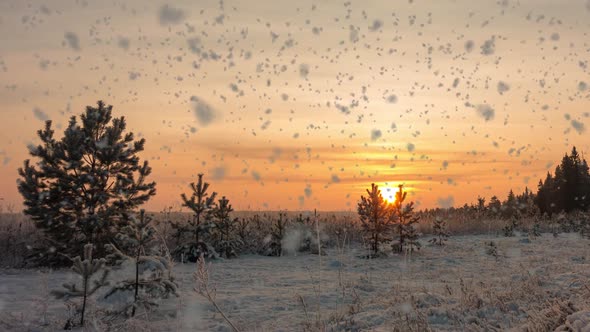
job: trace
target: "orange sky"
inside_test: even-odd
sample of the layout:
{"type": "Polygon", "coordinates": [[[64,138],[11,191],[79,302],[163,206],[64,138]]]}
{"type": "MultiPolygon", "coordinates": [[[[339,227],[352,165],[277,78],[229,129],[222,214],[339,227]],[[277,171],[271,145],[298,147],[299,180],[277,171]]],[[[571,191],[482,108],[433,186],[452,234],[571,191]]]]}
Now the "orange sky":
{"type": "Polygon", "coordinates": [[[588,72],[590,17],[590,1],[574,0],[306,1],[187,1],[164,2],[140,1],[9,1],[0,2],[0,185],[4,202],[21,206],[16,187],[16,170],[27,156],[27,144],[36,143],[35,132],[47,117],[62,127],[68,119],[99,99],[113,105],[115,116],[127,116],[129,128],[148,140],[142,157],[150,161],[158,192],[146,208],[157,211],[168,205],[178,206],[181,192],[188,192],[188,185],[201,171],[217,193],[229,197],[235,209],[300,209],[341,210],[355,209],[359,196],[374,182],[394,188],[404,182],[419,207],[456,206],[475,201],[477,195],[504,197],[510,188],[520,191],[526,186],[535,188],[539,179],[575,144],[584,154],[590,151],[588,130],[590,79],[588,72]],[[209,106],[212,117],[199,116],[199,104],[209,106]]]}

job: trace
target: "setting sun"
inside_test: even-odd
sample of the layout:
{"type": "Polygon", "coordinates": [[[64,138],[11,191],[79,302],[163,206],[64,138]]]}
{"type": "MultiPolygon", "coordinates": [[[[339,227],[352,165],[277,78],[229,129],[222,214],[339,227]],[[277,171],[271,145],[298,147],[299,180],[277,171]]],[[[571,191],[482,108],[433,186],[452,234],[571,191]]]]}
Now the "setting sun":
{"type": "Polygon", "coordinates": [[[384,199],[389,203],[394,203],[396,199],[396,194],[399,190],[400,189],[396,186],[391,186],[387,185],[382,187],[381,192],[384,199]]]}

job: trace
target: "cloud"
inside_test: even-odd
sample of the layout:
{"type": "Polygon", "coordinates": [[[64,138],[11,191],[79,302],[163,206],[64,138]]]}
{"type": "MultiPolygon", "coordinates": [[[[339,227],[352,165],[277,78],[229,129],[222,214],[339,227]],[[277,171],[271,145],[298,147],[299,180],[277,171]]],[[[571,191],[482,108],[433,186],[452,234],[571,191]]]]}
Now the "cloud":
{"type": "Polygon", "coordinates": [[[454,203],[454,197],[451,195],[449,195],[449,196],[445,198],[443,197],[439,197],[437,200],[437,204],[442,208],[448,208],[453,207],[454,203]]]}
{"type": "Polygon", "coordinates": [[[303,64],[300,64],[299,69],[300,76],[303,78],[307,78],[307,77],[309,73],[309,65],[305,64],[301,63],[303,64]]]}
{"type": "Polygon", "coordinates": [[[45,121],[49,120],[49,116],[46,113],[40,109],[36,107],[33,109],[33,113],[35,117],[41,121],[45,121]]]}
{"type": "Polygon", "coordinates": [[[80,44],[78,36],[75,33],[71,32],[66,32],[64,35],[64,37],[69,47],[73,49],[74,50],[78,51],[82,48],[80,48],[80,44]]]}
{"type": "Polygon", "coordinates": [[[471,52],[473,49],[475,45],[473,41],[472,40],[468,40],[465,44],[464,47],[466,51],[467,52],[471,52]]]}
{"type": "Polygon", "coordinates": [[[493,36],[491,39],[484,41],[480,48],[481,48],[481,54],[484,55],[491,55],[495,53],[495,39],[493,36]]]}
{"type": "Polygon", "coordinates": [[[159,21],[161,25],[171,25],[180,23],[186,16],[185,12],[181,9],[172,7],[166,4],[160,8],[159,13],[159,21]]]}
{"type": "Polygon", "coordinates": [[[257,171],[252,171],[251,173],[252,177],[255,181],[259,181],[261,180],[261,176],[260,175],[257,171]]]}
{"type": "Polygon", "coordinates": [[[506,83],[502,81],[499,81],[497,85],[497,89],[498,93],[502,95],[503,93],[508,91],[510,90],[510,86],[506,83]]]}
{"type": "Polygon", "coordinates": [[[398,100],[397,96],[393,94],[392,94],[387,97],[387,102],[393,104],[395,104],[398,100]]]}
{"type": "Polygon", "coordinates": [[[130,39],[128,38],[123,37],[119,37],[117,44],[118,46],[119,47],[125,50],[129,50],[128,49],[130,45],[130,39]]]}
{"type": "Polygon", "coordinates": [[[210,171],[212,179],[217,181],[222,180],[225,178],[226,174],[226,168],[222,166],[220,167],[218,167],[214,168],[210,171]]]}
{"type": "Polygon", "coordinates": [[[369,28],[369,30],[373,32],[379,30],[383,25],[383,21],[379,20],[374,20],[372,24],[369,28]]]}
{"type": "Polygon", "coordinates": [[[585,127],[583,123],[576,120],[571,120],[571,124],[574,129],[579,133],[577,134],[581,134],[585,132],[585,127]]]}
{"type": "Polygon", "coordinates": [[[193,102],[193,110],[196,117],[199,123],[203,126],[207,126],[213,122],[219,113],[214,109],[214,108],[204,101],[195,96],[191,96],[190,100],[193,102]]]}
{"type": "Polygon", "coordinates": [[[487,121],[493,120],[495,115],[495,110],[490,106],[486,104],[481,104],[476,106],[477,113],[483,118],[487,121]]]}
{"type": "Polygon", "coordinates": [[[308,185],[304,190],[305,197],[310,198],[312,194],[312,190],[310,186],[308,185]]]}
{"type": "Polygon", "coordinates": [[[382,134],[381,130],[375,129],[371,131],[371,140],[374,141],[378,139],[382,136],[382,134]]]}

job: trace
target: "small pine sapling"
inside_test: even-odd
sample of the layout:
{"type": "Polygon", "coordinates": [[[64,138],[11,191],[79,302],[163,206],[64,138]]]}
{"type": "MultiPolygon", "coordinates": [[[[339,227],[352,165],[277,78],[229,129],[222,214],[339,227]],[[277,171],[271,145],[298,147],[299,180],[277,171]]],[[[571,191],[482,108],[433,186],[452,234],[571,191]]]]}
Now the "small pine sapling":
{"type": "Polygon", "coordinates": [[[409,225],[406,232],[405,239],[405,246],[406,246],[405,250],[411,252],[415,250],[419,250],[421,248],[421,244],[418,240],[420,235],[416,229],[413,225],[409,225]]]}
{"type": "Polygon", "coordinates": [[[514,231],[516,230],[519,225],[519,223],[517,219],[513,216],[508,223],[504,226],[502,230],[505,237],[512,237],[515,235],[514,231]]]}
{"type": "Polygon", "coordinates": [[[361,195],[361,201],[358,203],[357,210],[364,233],[365,238],[370,250],[369,258],[377,257],[381,255],[380,245],[384,242],[390,241],[392,211],[390,206],[384,199],[377,185],[373,183],[370,190],[367,188],[367,197],[361,195]]]}
{"type": "Polygon", "coordinates": [[[301,213],[292,220],[288,232],[291,238],[290,243],[291,250],[295,250],[298,252],[306,252],[317,253],[317,246],[313,246],[314,241],[313,226],[310,216],[304,217],[301,213]]]}
{"type": "Polygon", "coordinates": [[[285,236],[287,223],[288,223],[285,213],[279,212],[278,217],[273,224],[270,236],[266,245],[264,251],[267,256],[282,256],[283,254],[282,242],[285,236]]]}
{"type": "Polygon", "coordinates": [[[190,219],[186,225],[174,225],[178,232],[183,233],[188,233],[192,236],[189,241],[176,247],[174,251],[174,256],[181,261],[187,260],[191,262],[196,262],[202,256],[206,258],[215,258],[216,254],[211,245],[206,241],[212,224],[211,219],[211,215],[215,205],[216,191],[209,195],[207,191],[209,187],[209,183],[203,181],[203,174],[198,174],[198,180],[196,184],[194,182],[190,184],[192,191],[190,198],[185,194],[182,194],[183,206],[188,207],[193,213],[192,219],[190,219]]]}
{"type": "Polygon", "coordinates": [[[118,245],[112,244],[108,247],[112,252],[111,257],[120,263],[127,260],[133,262],[134,268],[134,277],[119,282],[105,295],[105,299],[115,294],[133,294],[133,299],[122,308],[121,313],[130,316],[135,316],[136,310],[140,307],[151,309],[157,306],[156,299],[167,298],[171,295],[178,296],[176,284],[172,276],[170,263],[168,259],[155,253],[155,229],[151,226],[152,218],[146,215],[145,211],[141,210],[138,217],[132,216],[128,223],[115,238],[118,245]]]}
{"type": "Polygon", "coordinates": [[[438,244],[439,246],[443,246],[447,240],[450,234],[449,233],[447,229],[447,225],[446,221],[442,219],[443,218],[437,216],[434,221],[433,224],[434,238],[432,238],[429,242],[434,245],[438,244]]]}
{"type": "MultiPolygon", "coordinates": [[[[82,302],[80,306],[77,310],[80,314],[80,326],[84,326],[84,320],[88,298],[95,294],[98,289],[109,284],[107,280],[110,271],[105,267],[105,258],[93,259],[92,255],[93,245],[87,243],[84,247],[84,260],[79,255],[73,259],[73,263],[72,270],[82,278],[82,285],[79,286],[74,283],[63,283],[64,290],[52,290],[50,293],[58,299],[68,300],[71,298],[82,298],[82,302]],[[100,277],[94,278],[97,273],[101,272],[100,277]]],[[[72,324],[72,322],[67,322],[66,325],[72,324]]]]}
{"type": "Polygon", "coordinates": [[[215,226],[214,247],[219,254],[225,258],[237,257],[237,250],[240,244],[240,241],[234,237],[233,232],[238,219],[231,219],[230,214],[234,211],[228,199],[224,196],[223,196],[213,210],[212,215],[215,226]]]}
{"type": "Polygon", "coordinates": [[[419,217],[414,216],[414,201],[407,204],[403,204],[408,193],[403,190],[403,185],[400,184],[396,196],[395,201],[393,204],[393,214],[394,222],[397,227],[398,241],[391,244],[394,252],[401,253],[404,251],[404,245],[408,245],[408,250],[413,251],[415,248],[420,249],[420,244],[417,239],[419,235],[413,225],[419,222],[419,217]]]}
{"type": "Polygon", "coordinates": [[[251,239],[252,235],[252,231],[250,223],[251,223],[251,219],[242,217],[236,220],[235,225],[236,233],[238,237],[241,244],[240,251],[245,252],[250,252],[251,250],[249,243],[251,239]]]}
{"type": "Polygon", "coordinates": [[[498,260],[499,257],[498,248],[495,242],[491,241],[490,242],[486,242],[486,254],[491,256],[498,260]]]}

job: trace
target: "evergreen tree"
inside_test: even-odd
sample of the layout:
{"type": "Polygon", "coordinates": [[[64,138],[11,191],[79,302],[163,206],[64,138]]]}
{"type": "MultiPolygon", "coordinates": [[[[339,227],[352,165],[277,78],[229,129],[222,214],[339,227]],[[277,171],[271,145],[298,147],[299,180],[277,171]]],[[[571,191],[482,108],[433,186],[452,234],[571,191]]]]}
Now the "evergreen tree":
{"type": "Polygon", "coordinates": [[[226,258],[237,257],[237,250],[240,244],[239,240],[235,239],[233,233],[235,226],[237,223],[237,219],[231,219],[230,214],[233,210],[233,209],[227,198],[223,196],[213,210],[212,214],[215,226],[215,237],[214,244],[216,251],[226,258]]]}
{"type": "Polygon", "coordinates": [[[265,255],[270,256],[282,256],[283,254],[282,242],[284,238],[288,221],[285,213],[279,212],[277,219],[273,223],[271,233],[264,241],[265,243],[263,250],[265,255]]]}
{"type": "Polygon", "coordinates": [[[107,298],[115,294],[121,293],[125,295],[133,293],[132,301],[125,304],[122,311],[126,315],[135,316],[136,310],[141,307],[149,310],[157,305],[156,299],[168,297],[174,295],[178,296],[176,284],[172,275],[170,261],[154,249],[157,245],[155,236],[156,232],[151,224],[152,218],[146,214],[144,210],[140,210],[139,217],[132,216],[127,224],[116,237],[117,245],[111,244],[109,249],[113,252],[111,257],[121,263],[125,261],[132,261],[134,266],[134,277],[119,282],[104,296],[107,298]]]}
{"type": "Polygon", "coordinates": [[[546,213],[550,215],[563,211],[568,213],[576,210],[587,211],[590,207],[590,175],[587,161],[580,157],[577,148],[573,147],[570,155],[566,154],[562,159],[560,164],[556,167],[554,177],[549,172],[544,182],[540,181],[537,196],[535,202],[541,213],[546,213]]]}
{"type": "Polygon", "coordinates": [[[32,257],[42,264],[64,264],[70,262],[63,258],[83,255],[83,243],[94,243],[96,257],[105,257],[105,247],[124,224],[123,216],[147,201],[155,194],[155,183],[146,181],[151,172],[147,162],[141,163],[137,154],[144,149],[145,139],[135,140],[133,133],[125,133],[126,122],[124,117],[112,119],[112,108],[99,101],[97,107],[88,106],[79,123],[75,115],[71,118],[62,138],[55,139],[51,121],[47,121],[44,129],[37,131],[42,144],[30,148],[30,155],[40,160],[34,165],[28,159],[24,163],[24,167],[19,169],[18,189],[24,199],[25,213],[31,217],[37,227],[45,233],[47,242],[37,249],[32,257]]]}
{"type": "Polygon", "coordinates": [[[250,242],[253,236],[252,231],[251,218],[242,217],[236,220],[235,227],[237,236],[241,245],[240,252],[251,252],[250,242]]]}
{"type": "MultiPolygon", "coordinates": [[[[84,247],[84,259],[77,255],[73,260],[72,270],[82,278],[82,284],[80,287],[75,283],[63,283],[64,290],[55,290],[51,291],[52,295],[59,299],[69,300],[71,298],[82,298],[82,302],[78,310],[80,314],[80,326],[84,326],[84,321],[88,298],[92,296],[99,289],[109,284],[107,280],[109,272],[105,267],[105,258],[94,259],[92,254],[93,248],[93,244],[86,244],[84,247]],[[103,271],[99,278],[94,278],[99,271],[103,271]]],[[[71,329],[73,322],[67,321],[65,329],[71,329]]]]}
{"type": "Polygon", "coordinates": [[[429,241],[429,242],[433,244],[437,244],[440,246],[444,245],[449,236],[449,233],[447,229],[447,224],[445,220],[440,217],[437,216],[433,222],[433,230],[435,237],[429,241]]]}
{"type": "Polygon", "coordinates": [[[486,210],[485,202],[485,198],[478,196],[477,200],[478,202],[477,207],[477,211],[480,213],[484,213],[486,210]]]}
{"type": "Polygon", "coordinates": [[[490,202],[488,204],[488,209],[491,213],[492,215],[497,216],[501,213],[501,209],[502,205],[501,201],[496,197],[498,196],[493,196],[490,198],[490,202]]]}
{"type": "Polygon", "coordinates": [[[517,200],[513,190],[510,190],[507,197],[506,201],[503,202],[501,209],[501,214],[502,218],[507,219],[514,218],[512,217],[517,217],[517,200]]]}
{"type": "Polygon", "coordinates": [[[403,185],[399,185],[398,193],[397,191],[395,201],[393,204],[393,210],[394,222],[397,228],[398,242],[393,243],[392,246],[393,251],[400,253],[404,251],[404,245],[407,245],[412,252],[414,248],[420,249],[420,245],[418,241],[418,234],[414,228],[414,224],[418,223],[420,217],[414,216],[414,201],[404,205],[407,194],[403,189],[403,185]]]}
{"type": "Polygon", "coordinates": [[[486,254],[491,256],[498,260],[500,256],[499,253],[498,248],[495,242],[491,241],[489,243],[487,242],[485,243],[486,247],[486,254]]]}
{"type": "Polygon", "coordinates": [[[391,217],[391,208],[384,199],[377,185],[373,183],[370,190],[367,190],[368,197],[362,196],[357,209],[365,236],[366,242],[368,245],[371,253],[371,257],[377,257],[380,252],[380,244],[387,241],[390,241],[391,217]]]}
{"type": "Polygon", "coordinates": [[[195,262],[202,256],[206,258],[214,258],[216,254],[214,249],[207,241],[212,225],[212,213],[215,206],[215,200],[217,193],[208,194],[209,183],[203,181],[203,174],[198,174],[198,180],[196,184],[194,182],[190,184],[192,191],[190,198],[185,194],[182,194],[183,205],[193,211],[193,217],[185,224],[176,223],[172,225],[177,231],[181,239],[179,244],[174,251],[175,258],[182,261],[187,260],[191,262],[195,262]],[[189,240],[182,242],[183,234],[189,234],[189,240]]]}
{"type": "Polygon", "coordinates": [[[503,232],[504,236],[508,237],[512,237],[515,235],[514,232],[517,228],[519,225],[517,218],[514,216],[510,218],[510,219],[507,223],[503,228],[503,232]]]}

